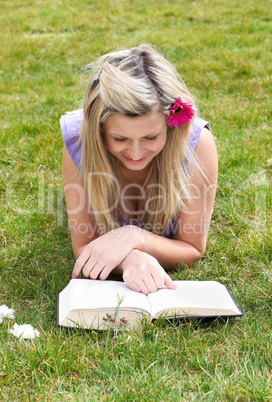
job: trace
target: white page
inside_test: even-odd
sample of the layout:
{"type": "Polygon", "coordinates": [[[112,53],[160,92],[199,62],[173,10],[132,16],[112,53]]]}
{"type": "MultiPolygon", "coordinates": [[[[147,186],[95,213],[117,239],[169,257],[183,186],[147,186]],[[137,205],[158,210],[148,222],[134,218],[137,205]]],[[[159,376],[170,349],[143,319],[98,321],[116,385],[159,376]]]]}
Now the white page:
{"type": "Polygon", "coordinates": [[[121,308],[131,309],[138,308],[142,309],[150,313],[150,306],[146,295],[134,291],[127,286],[124,282],[112,281],[107,281],[83,279],[72,279],[68,286],[71,286],[71,296],[69,309],[96,309],[115,308],[118,304],[118,294],[122,299],[121,308]]]}
{"type": "Polygon", "coordinates": [[[181,308],[204,309],[208,310],[209,309],[213,310],[215,309],[232,310],[238,314],[240,313],[236,305],[229,294],[225,286],[215,281],[174,281],[178,284],[178,288],[175,290],[164,288],[148,295],[149,300],[151,307],[152,316],[155,316],[159,312],[163,310],[173,310],[176,308],[181,308]]]}

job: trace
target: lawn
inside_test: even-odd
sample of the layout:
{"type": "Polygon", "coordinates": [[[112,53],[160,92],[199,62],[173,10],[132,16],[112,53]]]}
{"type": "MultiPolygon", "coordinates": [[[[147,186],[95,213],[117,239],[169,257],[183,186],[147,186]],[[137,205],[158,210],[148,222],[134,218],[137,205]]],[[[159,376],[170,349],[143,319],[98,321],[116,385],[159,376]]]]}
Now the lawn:
{"type": "Polygon", "coordinates": [[[39,400],[68,401],[177,401],[272,401],[272,291],[272,233],[271,229],[272,179],[271,118],[272,78],[271,55],[272,14],[270,0],[221,1],[217,0],[143,1],[107,0],[99,2],[93,0],[61,1],[1,0],[0,5],[0,99],[1,109],[0,132],[0,242],[0,302],[15,310],[15,320],[4,319],[0,327],[0,400],[25,401],[39,400]],[[59,125],[60,116],[78,105],[81,98],[81,69],[100,55],[116,48],[134,46],[141,42],[148,42],[158,47],[177,68],[192,93],[196,96],[201,116],[210,122],[217,146],[219,158],[219,184],[206,253],[197,266],[175,269],[171,274],[173,279],[216,280],[227,285],[244,314],[243,318],[207,323],[191,321],[171,324],[159,321],[153,324],[143,322],[139,330],[132,332],[122,331],[116,336],[110,331],[101,332],[63,329],[56,326],[56,294],[69,282],[74,262],[66,216],[61,174],[62,140],[59,125]],[[28,323],[40,331],[40,338],[20,342],[8,332],[15,322],[19,324],[28,323]]]}

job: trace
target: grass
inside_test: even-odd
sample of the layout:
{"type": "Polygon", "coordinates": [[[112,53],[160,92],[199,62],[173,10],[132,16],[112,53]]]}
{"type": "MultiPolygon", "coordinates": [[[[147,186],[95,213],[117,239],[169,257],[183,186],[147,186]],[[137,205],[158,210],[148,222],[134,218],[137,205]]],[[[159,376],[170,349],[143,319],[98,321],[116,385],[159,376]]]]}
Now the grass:
{"type": "Polygon", "coordinates": [[[271,295],[272,269],[271,200],[271,84],[271,13],[269,0],[227,1],[124,1],[52,1],[8,0],[0,3],[0,59],[1,115],[0,194],[1,200],[0,303],[15,309],[17,324],[30,323],[41,332],[41,336],[33,341],[20,342],[7,333],[14,321],[4,320],[0,327],[0,400],[45,400],[102,401],[106,400],[257,401],[272,401],[271,373],[272,299],[271,295]],[[244,318],[207,324],[193,322],[168,324],[161,322],[150,325],[145,322],[137,332],[122,332],[115,338],[111,332],[72,331],[56,327],[56,295],[69,281],[74,260],[67,225],[62,189],[61,166],[62,143],[58,120],[63,113],[74,108],[80,97],[78,87],[80,79],[79,70],[104,52],[118,47],[133,46],[142,41],[155,44],[178,69],[190,89],[199,100],[199,108],[203,117],[211,122],[219,153],[219,186],[206,254],[196,267],[172,271],[173,279],[215,279],[227,285],[244,313],[244,318]]]}

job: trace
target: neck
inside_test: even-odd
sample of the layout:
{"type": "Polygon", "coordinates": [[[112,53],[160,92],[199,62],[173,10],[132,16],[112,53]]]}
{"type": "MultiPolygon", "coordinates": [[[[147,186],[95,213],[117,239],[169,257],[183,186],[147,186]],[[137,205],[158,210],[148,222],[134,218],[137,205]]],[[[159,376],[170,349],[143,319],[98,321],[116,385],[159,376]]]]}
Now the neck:
{"type": "Polygon", "coordinates": [[[120,180],[126,183],[136,183],[143,186],[149,174],[150,170],[150,165],[148,165],[142,170],[132,170],[125,168],[127,167],[122,166],[119,171],[120,173],[120,180]]]}

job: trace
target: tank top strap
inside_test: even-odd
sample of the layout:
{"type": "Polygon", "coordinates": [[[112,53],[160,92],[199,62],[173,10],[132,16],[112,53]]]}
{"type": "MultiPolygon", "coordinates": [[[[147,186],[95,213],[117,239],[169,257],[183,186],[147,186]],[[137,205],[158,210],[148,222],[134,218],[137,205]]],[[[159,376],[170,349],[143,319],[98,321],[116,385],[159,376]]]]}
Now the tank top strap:
{"type": "Polygon", "coordinates": [[[80,163],[82,151],[82,145],[80,139],[80,133],[81,125],[83,118],[83,109],[79,109],[74,111],[68,112],[60,118],[60,125],[64,143],[71,158],[77,167],[80,170],[80,163]]]}
{"type": "Polygon", "coordinates": [[[200,136],[202,131],[205,127],[209,130],[210,130],[210,126],[209,122],[205,120],[198,117],[196,117],[193,121],[191,127],[191,129],[189,139],[189,144],[191,152],[193,152],[195,148],[200,136]]]}

